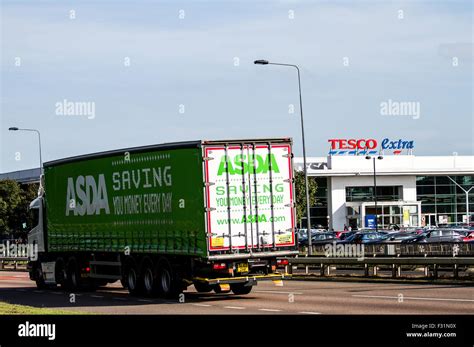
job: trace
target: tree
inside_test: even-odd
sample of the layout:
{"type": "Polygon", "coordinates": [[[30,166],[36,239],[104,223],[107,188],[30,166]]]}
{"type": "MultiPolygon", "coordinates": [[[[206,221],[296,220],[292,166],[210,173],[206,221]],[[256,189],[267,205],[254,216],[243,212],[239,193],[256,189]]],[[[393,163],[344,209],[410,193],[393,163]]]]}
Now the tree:
{"type": "MultiPolygon", "coordinates": [[[[303,171],[295,171],[294,176],[295,186],[295,190],[296,208],[297,224],[302,218],[306,217],[306,200],[305,177],[303,171]]],[[[310,200],[310,205],[313,206],[316,204],[316,197],[317,185],[315,177],[308,177],[309,194],[310,200]]]]}
{"type": "Polygon", "coordinates": [[[37,195],[38,184],[33,184],[21,185],[13,180],[2,180],[0,183],[0,238],[11,237],[17,237],[29,230],[24,230],[23,223],[26,223],[28,227],[32,226],[33,222],[28,212],[28,208],[30,203],[37,195]]]}

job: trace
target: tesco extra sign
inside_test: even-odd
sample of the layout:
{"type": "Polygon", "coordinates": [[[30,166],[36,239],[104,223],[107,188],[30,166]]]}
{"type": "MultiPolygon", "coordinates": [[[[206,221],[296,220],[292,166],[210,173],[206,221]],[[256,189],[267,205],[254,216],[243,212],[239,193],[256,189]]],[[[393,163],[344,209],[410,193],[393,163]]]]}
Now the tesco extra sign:
{"type": "Polygon", "coordinates": [[[386,150],[393,151],[393,154],[400,154],[404,149],[408,150],[414,148],[414,140],[408,141],[400,139],[396,140],[393,140],[389,138],[384,138],[380,143],[380,147],[377,140],[371,138],[369,139],[329,139],[328,141],[331,146],[329,153],[330,155],[341,154],[377,154],[378,149],[386,151],[386,150]]]}

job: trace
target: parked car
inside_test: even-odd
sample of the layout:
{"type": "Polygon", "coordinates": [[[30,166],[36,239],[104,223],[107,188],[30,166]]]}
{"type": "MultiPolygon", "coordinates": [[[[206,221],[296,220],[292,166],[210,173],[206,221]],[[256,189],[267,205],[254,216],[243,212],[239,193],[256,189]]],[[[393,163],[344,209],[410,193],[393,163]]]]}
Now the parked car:
{"type": "MultiPolygon", "coordinates": [[[[335,232],[320,232],[312,236],[312,244],[319,244],[330,243],[337,240],[335,232]]],[[[298,243],[302,246],[307,246],[308,244],[308,240],[307,238],[298,243]]]]}
{"type": "Polygon", "coordinates": [[[417,235],[416,232],[412,231],[410,232],[405,231],[401,232],[391,233],[385,235],[379,242],[388,243],[400,243],[404,240],[410,239],[417,235]]]}
{"type": "Polygon", "coordinates": [[[338,244],[339,243],[360,243],[365,244],[376,243],[383,239],[387,234],[388,233],[383,232],[367,231],[361,232],[359,231],[348,237],[343,240],[339,240],[338,244]]]}
{"type": "Polygon", "coordinates": [[[466,242],[474,242],[474,232],[471,232],[463,238],[463,241],[466,242]]]}
{"type": "Polygon", "coordinates": [[[355,234],[356,233],[358,232],[356,231],[352,230],[354,231],[346,231],[340,232],[339,236],[338,234],[338,239],[343,240],[344,240],[349,237],[355,234]]]}
{"type": "Polygon", "coordinates": [[[435,229],[433,230],[429,230],[417,235],[412,238],[407,238],[409,239],[402,240],[402,243],[409,243],[420,242],[426,243],[449,242],[463,242],[464,235],[454,230],[448,229],[435,229]]]}

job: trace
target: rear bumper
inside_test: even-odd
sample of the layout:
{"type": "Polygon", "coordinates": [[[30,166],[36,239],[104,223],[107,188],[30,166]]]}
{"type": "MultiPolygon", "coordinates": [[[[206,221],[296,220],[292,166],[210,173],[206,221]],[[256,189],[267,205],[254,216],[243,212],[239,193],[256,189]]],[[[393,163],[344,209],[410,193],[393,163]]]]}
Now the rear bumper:
{"type": "Polygon", "coordinates": [[[244,283],[248,282],[255,283],[259,281],[277,281],[291,278],[291,274],[284,274],[274,273],[276,274],[262,275],[253,275],[233,277],[213,278],[207,278],[197,277],[193,279],[194,281],[204,283],[211,285],[224,284],[240,283],[244,283]]]}
{"type": "Polygon", "coordinates": [[[277,251],[261,252],[243,253],[229,254],[209,255],[208,258],[210,260],[222,260],[245,259],[263,258],[276,257],[288,257],[300,254],[298,250],[285,250],[283,251],[277,251]]]}

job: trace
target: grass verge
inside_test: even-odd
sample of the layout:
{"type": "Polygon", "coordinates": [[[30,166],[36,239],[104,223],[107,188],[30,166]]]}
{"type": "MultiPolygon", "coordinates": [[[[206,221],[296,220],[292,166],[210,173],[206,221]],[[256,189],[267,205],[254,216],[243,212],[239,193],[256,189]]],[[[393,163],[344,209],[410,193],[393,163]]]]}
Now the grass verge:
{"type": "Polygon", "coordinates": [[[41,308],[23,305],[18,305],[0,301],[0,315],[79,315],[90,314],[90,313],[75,311],[46,308],[41,308]]]}

